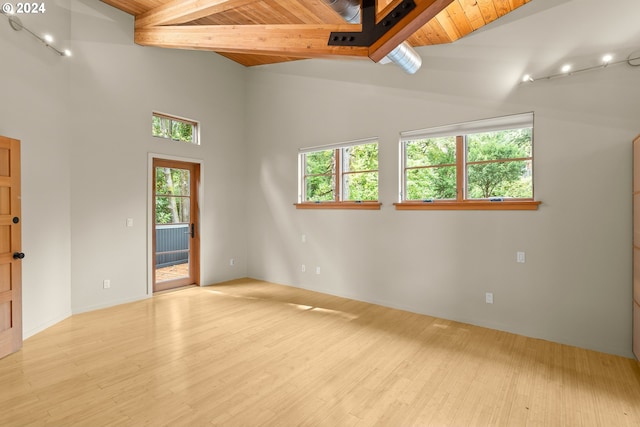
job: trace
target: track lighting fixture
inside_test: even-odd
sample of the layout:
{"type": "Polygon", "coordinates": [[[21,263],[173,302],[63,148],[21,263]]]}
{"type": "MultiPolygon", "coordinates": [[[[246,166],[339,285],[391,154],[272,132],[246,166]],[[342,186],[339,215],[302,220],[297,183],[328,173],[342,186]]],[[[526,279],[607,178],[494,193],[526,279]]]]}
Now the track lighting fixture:
{"type": "Polygon", "coordinates": [[[5,11],[4,8],[0,10],[0,14],[4,15],[8,20],[9,24],[13,30],[18,31],[25,30],[29,34],[45,45],[47,47],[54,51],[61,56],[71,56],[71,51],[68,49],[60,50],[53,46],[52,44],[54,40],[53,36],[49,34],[45,34],[41,36],[37,34],[25,26],[19,18],[15,14],[5,11]]]}
{"type": "Polygon", "coordinates": [[[548,80],[563,77],[565,77],[579,73],[605,68],[609,66],[625,63],[631,66],[640,66],[640,51],[635,51],[629,55],[626,59],[615,61],[612,54],[604,54],[601,59],[601,64],[597,65],[573,70],[572,64],[564,64],[561,68],[559,73],[541,77],[534,77],[530,74],[526,74],[521,78],[521,83],[531,83],[540,80],[548,80]]]}

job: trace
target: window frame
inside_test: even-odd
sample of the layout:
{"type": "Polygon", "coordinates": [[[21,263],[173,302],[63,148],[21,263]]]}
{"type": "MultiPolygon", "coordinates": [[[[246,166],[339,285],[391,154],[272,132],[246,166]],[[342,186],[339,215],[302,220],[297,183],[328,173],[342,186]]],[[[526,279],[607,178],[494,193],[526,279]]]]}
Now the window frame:
{"type": "MultiPolygon", "coordinates": [[[[401,132],[399,148],[399,195],[398,202],[394,203],[396,210],[537,210],[541,202],[535,200],[533,177],[534,161],[534,114],[531,112],[500,117],[419,130],[415,131],[401,132]],[[406,166],[406,144],[411,141],[437,137],[455,137],[456,149],[455,157],[456,177],[456,199],[430,200],[409,200],[405,199],[407,192],[407,170],[417,168],[406,166]],[[468,198],[468,166],[475,164],[523,161],[531,161],[532,181],[532,198],[504,198],[472,199],[468,198]],[[524,158],[514,158],[472,162],[467,162],[467,136],[495,131],[517,129],[532,128],[531,151],[530,157],[524,158]]],[[[439,165],[434,167],[451,167],[448,165],[439,165]]]]}
{"type": "Polygon", "coordinates": [[[344,209],[367,210],[379,210],[381,206],[379,199],[379,184],[378,187],[378,198],[375,200],[343,200],[344,189],[343,180],[345,175],[374,172],[378,174],[378,185],[379,183],[379,139],[376,137],[368,138],[333,144],[299,149],[298,160],[298,202],[294,204],[297,209],[344,209]],[[306,186],[308,174],[306,172],[306,154],[324,151],[333,150],[333,157],[334,167],[331,175],[334,183],[333,190],[334,195],[333,200],[319,201],[306,201],[306,186]],[[372,170],[345,171],[343,160],[343,150],[350,147],[363,145],[376,144],[378,148],[378,169],[372,170]]]}
{"type": "Polygon", "coordinates": [[[200,146],[200,129],[199,122],[195,120],[189,119],[168,114],[154,111],[152,113],[152,137],[158,138],[162,139],[181,143],[185,143],[193,145],[200,146]],[[174,128],[173,127],[173,122],[177,122],[189,125],[192,127],[192,141],[186,141],[175,139],[170,136],[154,135],[153,132],[153,119],[155,118],[169,120],[170,124],[170,129],[174,128]]]}

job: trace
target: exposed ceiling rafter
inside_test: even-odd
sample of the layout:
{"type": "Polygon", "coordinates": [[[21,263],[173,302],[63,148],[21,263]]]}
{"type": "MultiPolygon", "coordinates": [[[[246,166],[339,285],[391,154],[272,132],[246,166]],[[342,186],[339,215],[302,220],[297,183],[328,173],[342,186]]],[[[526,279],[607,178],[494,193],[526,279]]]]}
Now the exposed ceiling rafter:
{"type": "MultiPolygon", "coordinates": [[[[375,42],[369,49],[369,56],[373,61],[378,62],[393,50],[397,46],[408,38],[420,28],[427,24],[432,19],[449,5],[454,0],[415,0],[416,5],[398,24],[394,26],[382,37],[375,42]]],[[[391,4],[381,13],[385,16],[391,4]]]]}
{"type": "Polygon", "coordinates": [[[361,26],[356,24],[324,25],[300,25],[253,25],[233,26],[211,25],[175,26],[163,26],[139,28],[135,30],[135,42],[141,45],[185,49],[208,50],[219,52],[269,55],[297,57],[330,57],[334,56],[353,57],[368,57],[368,47],[340,46],[329,46],[327,41],[332,31],[359,30],[361,26]]]}
{"type": "MultiPolygon", "coordinates": [[[[362,24],[318,25],[299,24],[269,25],[177,25],[217,13],[220,13],[257,0],[174,0],[136,17],[135,34],[135,42],[141,45],[172,48],[207,50],[228,53],[239,53],[299,57],[368,57],[377,62],[405,40],[400,38],[408,32],[413,33],[444,9],[452,0],[415,0],[415,8],[399,21],[371,46],[349,46],[329,45],[331,33],[342,32],[346,33],[362,32],[362,24]]],[[[392,13],[392,9],[383,11],[383,16],[392,13]]],[[[402,0],[394,2],[395,8],[402,0]]]]}
{"type": "Polygon", "coordinates": [[[151,27],[165,25],[177,25],[187,23],[202,18],[231,10],[243,6],[255,3],[260,0],[173,0],[135,17],[135,28],[151,27]]]}
{"type": "MultiPolygon", "coordinates": [[[[344,19],[323,0],[101,0],[135,16],[134,41],[141,45],[185,49],[209,50],[217,52],[245,66],[268,64],[306,58],[369,58],[378,63],[404,41],[414,47],[453,42],[532,0],[414,0],[416,6],[405,16],[394,20],[391,29],[367,46],[329,46],[330,33],[335,32],[362,32],[362,24],[345,24],[344,19]]],[[[401,4],[403,0],[375,0],[375,19],[379,22],[401,4]]]]}

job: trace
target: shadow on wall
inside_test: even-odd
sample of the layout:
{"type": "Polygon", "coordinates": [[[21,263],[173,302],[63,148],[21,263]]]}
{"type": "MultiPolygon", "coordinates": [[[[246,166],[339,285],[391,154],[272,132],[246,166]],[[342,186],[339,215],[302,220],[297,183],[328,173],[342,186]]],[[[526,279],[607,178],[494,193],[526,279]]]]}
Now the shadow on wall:
{"type": "Polygon", "coordinates": [[[271,161],[262,161],[259,175],[260,187],[262,191],[260,195],[267,208],[266,216],[262,217],[260,221],[265,222],[264,226],[260,225],[253,231],[260,234],[256,240],[260,242],[260,248],[255,248],[261,255],[260,260],[263,264],[260,269],[267,277],[277,277],[285,283],[297,283],[297,269],[299,254],[295,252],[297,238],[300,234],[298,225],[291,221],[295,198],[295,188],[290,195],[281,190],[289,187],[288,183],[291,179],[291,173],[295,173],[296,169],[295,163],[290,162],[285,156],[279,156],[279,158],[271,161]]]}

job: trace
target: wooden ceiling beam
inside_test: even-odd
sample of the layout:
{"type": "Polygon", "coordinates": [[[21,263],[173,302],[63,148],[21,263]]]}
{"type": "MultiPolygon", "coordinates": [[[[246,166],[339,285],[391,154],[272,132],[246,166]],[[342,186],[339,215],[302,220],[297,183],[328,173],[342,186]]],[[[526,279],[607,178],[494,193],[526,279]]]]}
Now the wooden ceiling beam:
{"type": "Polygon", "coordinates": [[[139,28],[163,25],[175,25],[182,24],[223,12],[259,1],[260,0],[173,0],[169,2],[136,16],[135,21],[135,28],[139,28]]]}
{"type": "Polygon", "coordinates": [[[312,57],[339,57],[366,58],[368,54],[368,47],[340,46],[329,46],[327,42],[332,31],[361,31],[361,24],[322,24],[318,25],[300,24],[290,24],[286,25],[211,25],[167,26],[136,28],[133,41],[140,45],[183,49],[206,50],[224,53],[253,54],[307,58],[312,57]]]}
{"type": "MultiPolygon", "coordinates": [[[[416,5],[410,12],[380,38],[369,47],[369,56],[373,61],[378,62],[390,53],[395,48],[406,40],[413,34],[420,29],[455,0],[414,0],[416,5]]],[[[383,13],[395,6],[398,2],[391,3],[384,9],[383,13]]]]}

